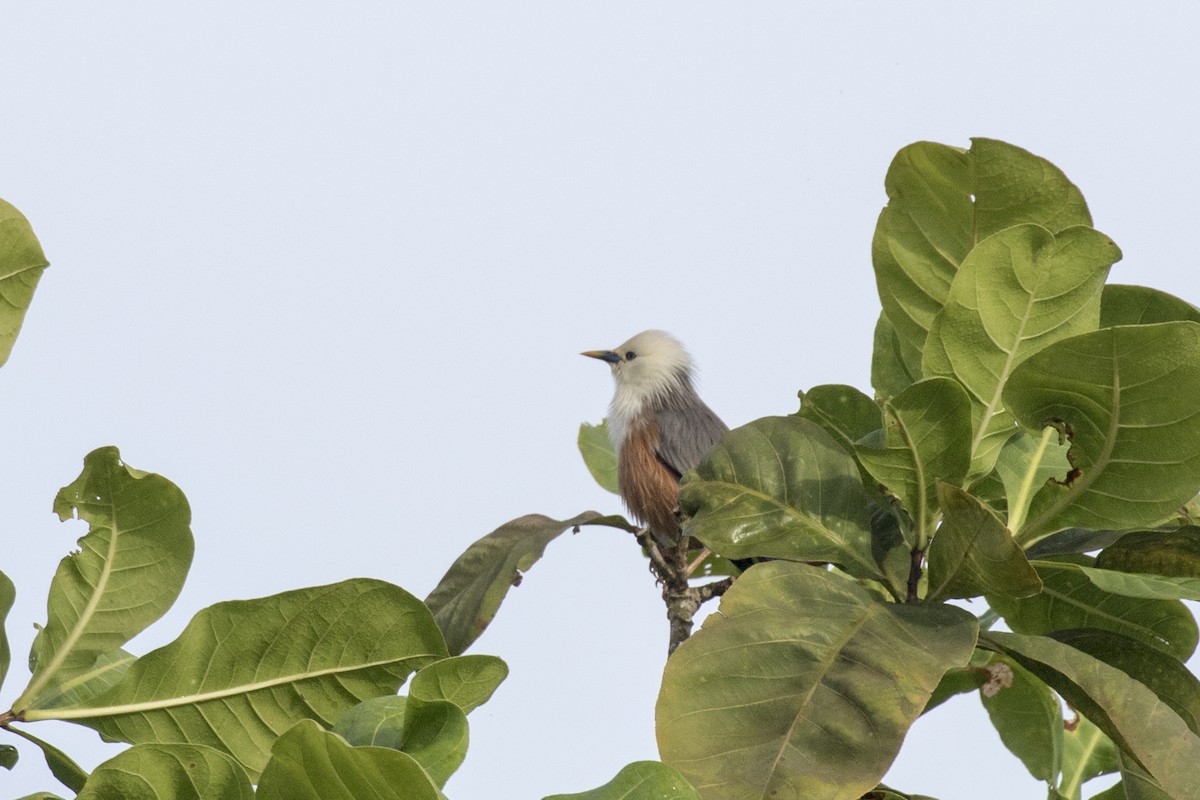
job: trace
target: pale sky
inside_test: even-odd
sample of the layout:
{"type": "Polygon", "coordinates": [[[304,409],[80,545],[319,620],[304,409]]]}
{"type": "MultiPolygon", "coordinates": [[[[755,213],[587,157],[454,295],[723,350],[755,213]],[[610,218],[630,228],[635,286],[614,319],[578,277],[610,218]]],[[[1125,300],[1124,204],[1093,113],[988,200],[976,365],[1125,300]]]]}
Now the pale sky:
{"type": "MultiPolygon", "coordinates": [[[[387,579],[423,598],[462,549],[506,520],[534,511],[565,519],[586,509],[619,512],[619,501],[593,484],[574,447],[578,423],[602,418],[612,389],[607,369],[578,352],[612,346],[648,326],[673,331],[698,360],[702,395],[730,426],[795,410],[797,389],[848,382],[868,392],[871,332],[878,309],[869,252],[887,165],[899,147],[922,138],[967,147],[971,135],[1004,139],[1052,160],[1084,191],[1096,223],[1125,253],[1110,279],[1153,286],[1198,303],[1194,196],[1200,177],[1196,108],[1198,11],[1180,4],[1008,3],[801,4],[797,3],[208,3],[6,4],[0,38],[5,117],[0,129],[0,195],[28,215],[51,261],[0,385],[9,416],[0,468],[4,569],[18,586],[8,624],[15,660],[0,700],[7,707],[29,676],[23,664],[55,565],[85,529],[49,513],[55,491],[75,478],[88,451],[113,443],[132,466],[166,475],[191,501],[197,559],[173,611],[130,646],[139,654],[173,639],[196,611],[215,602],[363,576],[387,579]]],[[[505,658],[512,673],[490,703],[471,713],[471,751],[446,790],[451,798],[533,798],[597,787],[631,761],[656,757],[652,716],[668,633],[658,592],[634,544],[617,531],[594,529],[553,543],[472,650],[505,658]]],[[[942,799],[1046,796],[990,727],[976,697],[964,696],[917,723],[888,782],[942,799]]],[[[90,767],[117,751],[83,728],[40,723],[29,727],[90,767]]],[[[0,796],[65,790],[48,774],[37,752],[24,746],[17,770],[0,774],[0,796]]]]}

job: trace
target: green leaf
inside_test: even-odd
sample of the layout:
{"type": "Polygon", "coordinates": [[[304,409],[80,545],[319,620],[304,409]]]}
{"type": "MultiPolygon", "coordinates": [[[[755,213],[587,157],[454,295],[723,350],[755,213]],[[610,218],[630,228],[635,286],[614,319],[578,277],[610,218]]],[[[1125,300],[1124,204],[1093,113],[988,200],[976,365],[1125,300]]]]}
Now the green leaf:
{"type": "Polygon", "coordinates": [[[1096,566],[1100,568],[1184,578],[1200,578],[1200,526],[1183,526],[1172,530],[1137,531],[1126,533],[1115,542],[1107,546],[1097,557],[1096,566]]]}
{"type": "Polygon", "coordinates": [[[1010,597],[1027,597],[1037,594],[1042,586],[1041,580],[1001,520],[986,506],[966,491],[940,482],[937,488],[944,519],[929,548],[929,577],[928,600],[975,597],[985,593],[1010,597]]]}
{"type": "MultiPolygon", "coordinates": [[[[1040,440],[1021,430],[1004,444],[999,453],[994,474],[1000,479],[1004,488],[1008,519],[1015,529],[1019,529],[1035,494],[1049,481],[1066,475],[1071,468],[1067,458],[1067,445],[1058,442],[1053,429],[1045,429],[1040,440]]],[[[977,492],[979,488],[978,484],[971,488],[977,492]]]]}
{"type": "Polygon", "coordinates": [[[432,780],[441,788],[465,759],[469,740],[467,719],[462,709],[447,700],[425,700],[410,694],[404,712],[401,750],[409,754],[421,765],[432,780]]]}
{"type": "Polygon", "coordinates": [[[10,770],[15,766],[19,759],[19,751],[13,745],[0,745],[0,767],[10,770]]]}
{"type": "Polygon", "coordinates": [[[1176,800],[1164,790],[1162,785],[1130,759],[1118,752],[1118,759],[1122,776],[1122,780],[1119,785],[1123,787],[1124,794],[1121,796],[1126,800],[1176,800]]]}
{"type": "Polygon", "coordinates": [[[49,264],[27,219],[11,204],[0,199],[0,366],[8,360],[35,290],[44,270],[49,264]]]}
{"type": "Polygon", "coordinates": [[[258,786],[257,800],[407,800],[439,800],[440,792],[415,759],[405,753],[381,747],[352,747],[339,736],[323,730],[314,722],[306,720],[294,725],[276,741],[258,786]]]}
{"type": "Polygon", "coordinates": [[[1097,727],[1083,716],[1076,716],[1064,731],[1062,776],[1058,786],[1058,791],[1062,797],[1077,798],[1081,797],[1080,788],[1085,782],[1101,775],[1114,773],[1118,770],[1117,751],[1112,741],[1097,727]]]}
{"type": "Polygon", "coordinates": [[[1068,628],[1097,628],[1121,634],[1168,652],[1183,662],[1196,649],[1198,633],[1195,619],[1186,607],[1179,601],[1134,599],[1105,591],[1094,585],[1081,571],[1078,563],[1040,561],[1033,564],[1043,583],[1043,591],[1037,595],[1020,599],[989,594],[988,599],[993,608],[1002,615],[1013,631],[1026,634],[1044,634],[1068,628]]]}
{"type": "Polygon", "coordinates": [[[869,397],[850,385],[819,385],[799,394],[801,405],[796,416],[815,422],[838,442],[846,452],[853,454],[855,442],[883,426],[883,419],[879,405],[869,397]]]}
{"type": "Polygon", "coordinates": [[[1120,670],[1152,691],[1163,702],[1175,711],[1193,733],[1200,735],[1200,683],[1184,664],[1158,649],[1127,637],[1098,629],[1075,629],[1055,632],[1053,638],[1084,652],[1101,661],[1120,670]]]}
{"type": "Polygon", "coordinates": [[[1079,571],[1087,577],[1097,588],[1110,593],[1128,597],[1161,600],[1187,600],[1200,601],[1200,578],[1185,578],[1165,577],[1149,574],[1128,573],[1112,570],[1079,566],[1079,571]]]}
{"type": "Polygon", "coordinates": [[[255,600],[222,602],[198,613],[177,640],[140,658],[113,689],[81,706],[28,712],[27,719],[69,719],[93,728],[107,738],[134,743],[185,742],[210,745],[230,754],[256,778],[278,733],[299,719],[313,718],[328,726],[349,706],[367,698],[395,693],[413,669],[447,655],[441,636],[428,610],[416,598],[396,586],[377,580],[355,579],[332,585],[297,590],[255,600]]]}
{"type": "Polygon", "coordinates": [[[76,514],[90,524],[89,532],[79,541],[80,551],[62,559],[52,582],[48,602],[49,621],[36,641],[36,666],[31,682],[13,706],[16,711],[39,707],[43,695],[93,667],[99,657],[117,649],[167,611],[178,596],[191,563],[194,546],[190,529],[190,509],[182,491],[163,477],[134,469],[123,463],[115,446],[95,450],[85,458],[83,471],[77,480],[59,491],[53,508],[63,521],[76,514]]]}
{"type": "Polygon", "coordinates": [[[1200,309],[1181,299],[1162,291],[1142,286],[1109,284],[1104,287],[1101,304],[1100,326],[1134,325],[1176,321],[1200,322],[1200,309]]]}
{"type": "Polygon", "coordinates": [[[509,589],[520,583],[522,574],[540,559],[546,546],[565,531],[600,518],[598,513],[589,511],[564,521],[535,514],[527,515],[508,522],[475,542],[455,561],[425,601],[444,636],[451,655],[460,655],[481,635],[494,617],[509,589]]]}
{"type": "Polygon", "coordinates": [[[404,719],[408,700],[406,696],[392,695],[367,699],[347,709],[330,729],[354,746],[375,746],[401,750],[403,745],[404,719]]]}
{"type": "Polygon", "coordinates": [[[401,750],[416,759],[430,777],[440,788],[464,760],[468,744],[468,726],[464,711],[446,699],[424,700],[418,697],[389,696],[368,699],[344,712],[332,729],[354,746],[376,746],[401,750]]]}
{"type": "Polygon", "coordinates": [[[1000,662],[1010,670],[1011,682],[1006,686],[981,691],[980,696],[983,705],[1006,747],[1021,760],[1033,777],[1053,785],[1058,779],[1063,764],[1064,736],[1064,722],[1059,701],[1046,684],[1012,660],[1002,655],[994,655],[992,662],[994,669],[1000,662]]]}
{"type": "Polygon", "coordinates": [[[1005,403],[1026,427],[1039,430],[1048,422],[1057,425],[1071,442],[1069,457],[1075,468],[1062,483],[1049,483],[1034,497],[1026,524],[1018,533],[1017,540],[1025,544],[1062,528],[1074,527],[1114,529],[1149,526],[1170,515],[1195,495],[1200,487],[1200,425],[1194,424],[1192,398],[1200,394],[1200,325],[1189,321],[1104,329],[1057,342],[1026,360],[1013,373],[1004,394],[1005,403]]]}
{"type": "Polygon", "coordinates": [[[934,378],[916,383],[883,404],[883,441],[878,444],[867,439],[856,445],[854,451],[865,470],[891,494],[897,497],[912,519],[919,538],[908,541],[909,546],[924,547],[924,537],[932,533],[938,510],[938,481],[961,485],[970,465],[971,414],[969,401],[960,384],[948,379],[934,378]]]}
{"type": "Polygon", "coordinates": [[[609,435],[606,419],[598,425],[581,423],[578,436],[578,447],[588,470],[599,485],[606,490],[615,494],[619,494],[617,474],[617,457],[609,435]]]}
{"type": "Polygon", "coordinates": [[[853,582],[805,564],[775,561],[750,567],[723,596],[720,607],[668,660],[656,709],[658,743],[663,761],[679,770],[703,795],[732,800],[781,796],[854,800],[875,787],[894,759],[910,725],[919,716],[946,670],[967,665],[977,632],[976,620],[964,610],[939,604],[895,604],[883,602],[853,582]]]}
{"type": "Polygon", "coordinates": [[[42,752],[48,768],[54,777],[74,792],[80,791],[88,779],[88,774],[68,756],[58,748],[18,727],[9,726],[8,730],[37,746],[42,752]]]}
{"type": "Polygon", "coordinates": [[[1120,539],[1128,531],[1118,530],[1093,530],[1078,528],[1070,528],[1040,539],[1025,551],[1028,559],[1045,559],[1053,556],[1082,554],[1092,552],[1108,546],[1120,539]]]}
{"type": "Polygon", "coordinates": [[[1056,235],[1037,225],[1027,224],[1006,229],[980,242],[963,261],[954,279],[943,309],[933,320],[924,349],[923,371],[926,376],[940,375],[959,379],[970,394],[974,436],[970,444],[973,475],[980,476],[992,470],[1001,447],[1016,431],[1015,419],[1005,408],[1001,395],[1014,369],[1026,359],[1056,341],[1098,328],[1101,290],[1110,265],[1120,259],[1120,251],[1108,237],[1089,227],[1070,227],[1056,235]]]}
{"type": "Polygon", "coordinates": [[[921,350],[901,340],[886,313],[881,312],[874,331],[871,373],[871,382],[877,398],[885,400],[898,394],[912,384],[921,379],[921,350]]]}
{"type": "Polygon", "coordinates": [[[633,762],[623,768],[610,782],[593,790],[577,793],[548,796],[543,800],[635,800],[639,798],[658,800],[700,800],[700,796],[675,769],[660,762],[650,761],[633,762]]]}
{"type": "Polygon", "coordinates": [[[11,660],[11,651],[5,627],[5,621],[15,601],[15,586],[9,578],[0,570],[0,687],[4,683],[11,660]]]}
{"type": "Polygon", "coordinates": [[[94,771],[76,800],[110,800],[117,797],[126,800],[209,800],[214,797],[223,800],[253,800],[254,792],[248,776],[235,760],[210,747],[187,744],[144,744],[135,746],[99,765],[94,771]]]}
{"type": "Polygon", "coordinates": [[[684,477],[681,490],[681,509],[688,518],[683,531],[726,557],[735,559],[758,556],[838,563],[855,576],[877,578],[881,573],[873,557],[866,497],[855,462],[824,430],[811,421],[795,417],[764,417],[726,434],[693,471],[684,477]]]}
{"type": "Polygon", "coordinates": [[[119,682],[129,667],[136,661],[136,656],[120,648],[119,650],[100,656],[91,668],[47,690],[38,700],[38,707],[44,709],[82,704],[110,689],[119,682]]]}
{"type": "Polygon", "coordinates": [[[883,308],[901,340],[920,351],[934,319],[946,301],[958,267],[977,243],[1000,231],[1024,223],[1035,223],[1055,232],[1077,225],[1092,224],[1082,195],[1053,164],[1026,151],[1000,141],[975,138],[969,151],[929,142],[914,143],[897,152],[884,180],[889,202],[879,216],[872,245],[872,258],[883,308]]]}
{"type": "Polygon", "coordinates": [[[1175,800],[1194,800],[1200,797],[1200,739],[1187,728],[1182,719],[1147,688],[1121,671],[1069,646],[1049,638],[1011,633],[989,632],[980,636],[981,643],[999,652],[1006,653],[1047,683],[1069,703],[1092,721],[1122,749],[1140,761],[1175,800]]]}
{"type": "Polygon", "coordinates": [[[502,659],[489,655],[465,655],[440,660],[419,670],[414,677],[410,689],[410,695],[427,701],[444,700],[451,702],[467,713],[486,702],[508,675],[508,667],[502,659]]]}

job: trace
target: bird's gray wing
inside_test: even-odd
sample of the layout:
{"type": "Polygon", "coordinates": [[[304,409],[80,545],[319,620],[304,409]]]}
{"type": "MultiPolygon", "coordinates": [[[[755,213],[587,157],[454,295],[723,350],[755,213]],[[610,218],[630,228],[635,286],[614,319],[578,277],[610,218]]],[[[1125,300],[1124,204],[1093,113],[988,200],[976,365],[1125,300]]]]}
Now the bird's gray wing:
{"type": "Polygon", "coordinates": [[[680,477],[698,464],[707,452],[728,429],[710,408],[697,398],[694,402],[673,404],[656,412],[659,431],[659,440],[656,453],[660,461],[680,477]]]}

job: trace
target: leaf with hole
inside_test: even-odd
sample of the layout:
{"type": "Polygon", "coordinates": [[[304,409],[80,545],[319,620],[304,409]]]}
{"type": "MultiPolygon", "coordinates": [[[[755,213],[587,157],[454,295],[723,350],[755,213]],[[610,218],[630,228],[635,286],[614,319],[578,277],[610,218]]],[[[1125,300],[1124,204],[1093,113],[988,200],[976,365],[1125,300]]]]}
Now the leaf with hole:
{"type": "Polygon", "coordinates": [[[1026,428],[1039,431],[1048,423],[1064,431],[1071,444],[1068,455],[1074,470],[1036,493],[1024,526],[1016,534],[1023,545],[1063,528],[1119,529],[1151,526],[1170,516],[1196,495],[1200,485],[1200,425],[1196,424],[1193,398],[1200,395],[1200,325],[1188,321],[1103,329],[1056,342],[1023,362],[1013,373],[1005,390],[1004,402],[1026,428]]]}
{"type": "Polygon", "coordinates": [[[80,550],[62,559],[51,584],[48,601],[49,620],[35,642],[36,665],[32,679],[13,707],[19,711],[36,708],[55,687],[92,668],[98,658],[121,647],[170,608],[181,590],[192,560],[194,547],[190,526],[190,508],[181,490],[161,476],[136,470],[123,462],[116,447],[104,447],[87,455],[80,478],[59,491],[53,507],[63,521],[77,514],[89,523],[89,531],[79,542],[80,550]]]}
{"type": "Polygon", "coordinates": [[[1054,342],[1098,328],[1101,290],[1110,266],[1120,258],[1120,251],[1108,237],[1089,227],[1072,227],[1055,234],[1037,225],[1027,224],[1008,228],[980,242],[963,261],[954,278],[944,306],[934,319],[923,352],[923,371],[926,376],[939,375],[958,379],[970,395],[973,427],[971,444],[972,475],[981,476],[993,469],[1001,447],[1016,431],[1016,421],[1006,408],[1001,395],[1012,372],[1021,362],[1054,342]]]}

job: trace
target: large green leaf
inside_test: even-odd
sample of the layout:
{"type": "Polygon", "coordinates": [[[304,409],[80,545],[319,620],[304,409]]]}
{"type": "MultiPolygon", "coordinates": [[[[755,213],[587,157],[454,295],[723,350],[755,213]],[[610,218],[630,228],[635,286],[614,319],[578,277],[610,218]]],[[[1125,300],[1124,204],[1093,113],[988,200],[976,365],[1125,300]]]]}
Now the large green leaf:
{"type": "Polygon", "coordinates": [[[1168,530],[1138,531],[1126,533],[1115,542],[1107,546],[1097,557],[1096,566],[1100,568],[1184,578],[1200,578],[1200,527],[1190,525],[1168,530]]]}
{"type": "Polygon", "coordinates": [[[1148,688],[1161,700],[1175,711],[1193,733],[1200,735],[1200,681],[1178,660],[1156,648],[1127,637],[1098,629],[1073,629],[1053,633],[1054,638],[1088,654],[1101,661],[1122,671],[1148,688]]]}
{"type": "Polygon", "coordinates": [[[441,787],[464,761],[469,741],[468,722],[462,709],[447,700],[426,701],[404,696],[389,696],[369,699],[347,710],[331,729],[353,745],[385,747],[403,751],[415,759],[434,783],[441,787]]]}
{"type": "Polygon", "coordinates": [[[1101,327],[1111,327],[1119,325],[1150,324],[1174,321],[1187,321],[1200,322],[1200,309],[1181,299],[1162,291],[1142,286],[1108,284],[1104,288],[1102,297],[1100,323],[1101,327]]]}
{"type": "Polygon", "coordinates": [[[845,385],[830,384],[817,386],[800,394],[801,405],[795,416],[813,421],[828,433],[849,453],[853,453],[855,442],[883,426],[883,418],[879,405],[869,397],[853,387],[845,385]]]}
{"type": "Polygon", "coordinates": [[[109,738],[133,743],[182,742],[211,745],[232,755],[254,776],[261,770],[278,732],[300,719],[313,718],[328,726],[348,707],[366,698],[395,693],[413,669],[446,656],[444,642],[429,612],[421,602],[397,586],[370,579],[355,579],[332,585],[298,590],[256,600],[219,603],[198,613],[177,640],[140,658],[113,689],[80,706],[29,711],[27,719],[68,719],[90,726],[109,738]]]}
{"type": "Polygon", "coordinates": [[[885,312],[881,312],[874,331],[871,370],[871,383],[877,398],[884,400],[896,395],[912,384],[921,379],[921,350],[901,339],[885,312]]]}
{"type": "Polygon", "coordinates": [[[248,776],[237,762],[215,748],[189,744],[142,744],[133,747],[99,765],[93,772],[76,800],[203,800],[253,800],[254,792],[248,776]]]}
{"type": "Polygon", "coordinates": [[[1176,800],[1197,800],[1200,796],[1200,739],[1188,729],[1183,720],[1149,689],[1120,670],[1110,666],[1081,651],[1050,638],[989,631],[980,637],[982,643],[996,651],[1006,653],[1047,683],[1094,723],[1120,747],[1139,761],[1176,800]]]}
{"type": "Polygon", "coordinates": [[[1079,571],[1084,575],[1097,587],[1107,592],[1128,597],[1161,600],[1187,600],[1200,601],[1200,578],[1165,577],[1151,574],[1132,573],[1084,566],[1078,566],[1079,571]]]}
{"type": "Polygon", "coordinates": [[[992,666],[1002,663],[1010,670],[1011,682],[995,691],[981,691],[980,697],[992,723],[1007,748],[1022,761],[1033,777],[1053,785],[1058,779],[1062,767],[1064,750],[1064,723],[1060,704],[1047,685],[1015,662],[1005,656],[993,655],[992,666]]]}
{"type": "Polygon", "coordinates": [[[975,597],[984,594],[995,594],[1010,597],[1026,597],[1036,594],[1042,587],[1041,580],[1001,520],[990,509],[969,493],[955,486],[938,484],[939,502],[945,518],[929,548],[929,571],[928,598],[932,600],[975,597]]]}
{"type": "Polygon", "coordinates": [[[331,731],[341,736],[354,746],[376,746],[401,750],[403,745],[404,721],[408,698],[402,695],[391,695],[367,699],[347,709],[332,726],[331,731]]]}
{"type": "Polygon", "coordinates": [[[765,417],[729,432],[683,480],[681,491],[681,509],[688,518],[683,529],[713,550],[731,559],[765,556],[799,560],[836,562],[856,576],[877,578],[881,571],[873,559],[867,500],[855,462],[830,435],[810,420],[794,417],[765,417]]]}
{"type": "Polygon", "coordinates": [[[481,635],[494,617],[509,589],[519,584],[522,574],[541,558],[547,545],[564,532],[590,521],[602,519],[597,512],[587,511],[569,520],[555,520],[539,514],[527,515],[506,523],[472,544],[451,566],[425,601],[444,636],[451,655],[460,655],[481,635]]]}
{"type": "Polygon", "coordinates": [[[1108,237],[1089,227],[1070,227],[1056,235],[1038,225],[1028,224],[1006,229],[979,243],[963,261],[954,279],[943,309],[934,319],[924,349],[923,371],[926,376],[939,375],[956,378],[966,387],[971,399],[974,434],[970,444],[973,475],[980,476],[992,470],[1000,449],[1016,430],[1015,418],[1005,409],[1001,395],[1011,374],[1022,361],[1056,341],[1098,328],[1101,290],[1110,265],[1120,259],[1120,251],[1108,237]]]}
{"type": "Polygon", "coordinates": [[[910,546],[925,546],[924,537],[932,533],[938,510],[938,480],[957,485],[963,483],[970,465],[971,407],[967,395],[956,381],[942,378],[933,378],[916,383],[883,404],[883,442],[867,439],[855,445],[855,452],[864,469],[908,511],[918,535],[908,542],[910,546]]]}
{"type": "Polygon", "coordinates": [[[577,441],[579,450],[587,468],[592,476],[601,487],[615,494],[619,494],[617,474],[617,457],[609,435],[606,420],[597,425],[582,423],[580,427],[577,441]]]}
{"type": "Polygon", "coordinates": [[[724,800],[763,799],[780,796],[855,800],[876,786],[896,755],[906,733],[949,668],[965,665],[972,654],[977,629],[975,618],[961,609],[939,604],[888,604],[852,582],[806,564],[776,561],[750,567],[723,596],[720,607],[668,660],[656,709],[658,742],[663,761],[679,770],[704,797],[724,800]]]}
{"type": "Polygon", "coordinates": [[[1175,600],[1146,600],[1114,594],[1100,589],[1083,574],[1078,563],[1042,561],[1033,563],[1043,583],[1043,590],[1035,596],[1023,598],[989,595],[988,599],[993,608],[1002,615],[1013,631],[1028,634],[1044,634],[1068,628],[1097,628],[1121,634],[1161,649],[1182,661],[1187,659],[1196,648],[1198,635],[1196,621],[1185,605],[1175,600]]]}
{"type": "Polygon", "coordinates": [[[1027,522],[1016,535],[1023,544],[1067,527],[1119,529],[1152,525],[1174,513],[1200,490],[1200,426],[1194,422],[1194,398],[1200,395],[1200,325],[1188,321],[1103,329],[1057,342],[1026,360],[1013,373],[1003,396],[1006,405],[1026,427],[1040,431],[1049,422],[1061,428],[1072,444],[1068,455],[1075,469],[1060,482],[1049,483],[1034,497],[1027,522]]]}
{"type": "Polygon", "coordinates": [[[323,730],[314,722],[305,720],[296,724],[277,740],[258,785],[256,800],[439,800],[440,792],[415,759],[403,752],[381,747],[352,747],[338,735],[323,730]]]}
{"type": "Polygon", "coordinates": [[[495,656],[481,654],[458,656],[440,660],[419,670],[413,679],[409,691],[412,696],[428,701],[445,700],[453,703],[467,713],[486,702],[508,675],[508,668],[503,660],[495,656]]]}
{"type": "Polygon", "coordinates": [[[6,631],[5,623],[7,616],[15,601],[15,586],[9,578],[0,570],[0,686],[3,685],[11,660],[11,651],[6,631]]]}
{"type": "Polygon", "coordinates": [[[958,267],[976,244],[1001,230],[1024,223],[1035,223],[1055,232],[1077,225],[1092,224],[1082,195],[1053,164],[1020,148],[995,140],[975,138],[969,151],[930,142],[920,142],[902,148],[892,161],[884,181],[889,201],[879,216],[872,245],[873,262],[882,306],[902,342],[920,351],[934,319],[946,301],[958,267]]]}
{"type": "Polygon", "coordinates": [[[675,769],[660,762],[643,761],[632,763],[623,768],[610,782],[593,790],[577,793],[548,796],[543,800],[635,800],[642,798],[657,800],[700,800],[700,796],[675,769]]]}
{"type": "Polygon", "coordinates": [[[19,711],[38,706],[41,695],[93,666],[99,656],[116,650],[168,610],[181,590],[192,559],[194,546],[190,529],[190,509],[182,492],[166,478],[131,468],[122,461],[116,447],[104,447],[87,455],[80,478],[58,492],[53,509],[64,520],[76,515],[90,523],[90,531],[79,541],[80,551],[63,558],[51,584],[48,601],[49,621],[35,643],[36,663],[32,680],[13,707],[19,711]]]}
{"type": "Polygon", "coordinates": [[[42,274],[49,263],[27,219],[11,204],[0,199],[0,365],[4,364],[9,357],[35,290],[42,274]]]}

